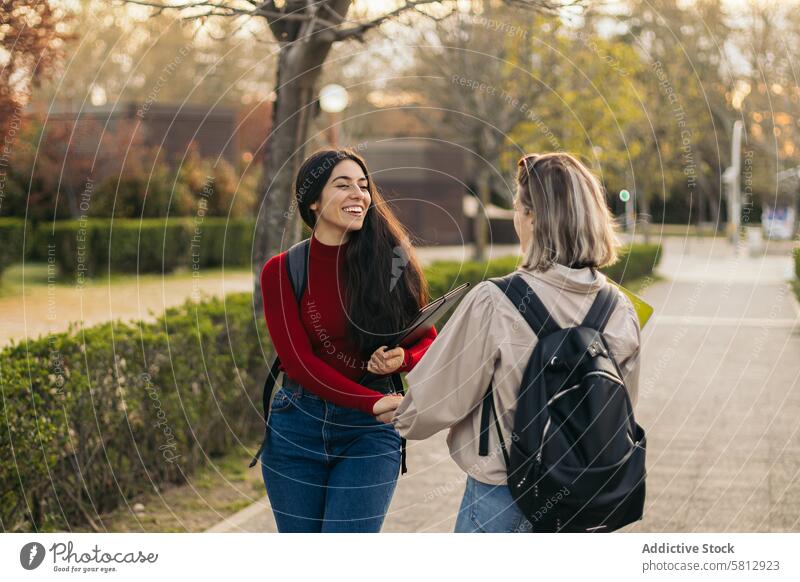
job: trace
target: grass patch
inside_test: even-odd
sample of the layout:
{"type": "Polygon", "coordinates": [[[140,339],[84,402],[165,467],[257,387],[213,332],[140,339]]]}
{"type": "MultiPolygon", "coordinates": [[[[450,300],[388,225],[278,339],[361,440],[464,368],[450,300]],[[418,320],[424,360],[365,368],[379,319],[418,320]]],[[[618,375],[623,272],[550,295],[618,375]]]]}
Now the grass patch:
{"type": "MultiPolygon", "coordinates": [[[[106,532],[178,532],[185,533],[202,532],[264,496],[265,492],[259,464],[250,470],[247,466],[259,443],[251,443],[246,451],[239,447],[221,456],[212,459],[205,465],[196,470],[184,485],[166,487],[159,492],[153,491],[136,496],[129,500],[127,505],[100,516],[99,522],[106,532]],[[140,502],[144,507],[144,512],[136,512],[132,509],[140,502]]],[[[88,532],[95,531],[85,526],[71,530],[77,532],[88,532]]]]}
{"type": "MultiPolygon", "coordinates": [[[[11,296],[21,296],[23,292],[27,294],[36,288],[48,287],[48,265],[44,262],[26,262],[25,264],[19,263],[9,266],[0,280],[0,297],[11,296]]],[[[193,279],[191,268],[181,267],[172,272],[162,273],[123,274],[123,273],[100,274],[84,280],[83,288],[138,284],[163,281],[164,279],[177,281],[193,279]]],[[[224,268],[218,267],[204,267],[201,272],[204,277],[213,277],[225,275],[251,273],[250,267],[233,266],[224,268]]],[[[71,288],[76,285],[74,276],[58,274],[57,268],[52,276],[53,284],[57,287],[71,288]]]]}

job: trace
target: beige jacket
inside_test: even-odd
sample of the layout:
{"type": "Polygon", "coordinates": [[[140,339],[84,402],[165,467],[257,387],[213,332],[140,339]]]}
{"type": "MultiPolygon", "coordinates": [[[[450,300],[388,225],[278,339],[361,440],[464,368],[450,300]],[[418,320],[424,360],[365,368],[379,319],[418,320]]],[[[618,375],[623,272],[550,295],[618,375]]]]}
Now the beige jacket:
{"type": "MultiPolygon", "coordinates": [[[[415,440],[424,439],[446,428],[450,429],[447,440],[451,456],[462,469],[478,481],[491,484],[505,484],[506,470],[495,427],[489,433],[489,456],[478,456],[481,402],[489,383],[493,382],[496,404],[506,444],[510,444],[510,433],[523,372],[536,343],[536,336],[512,303],[495,284],[487,281],[479,284],[463,299],[419,363],[407,376],[408,390],[392,421],[402,437],[415,440]]],[[[606,276],[588,268],[574,270],[557,264],[544,273],[517,269],[561,327],[578,325],[588,311],[606,276]]],[[[629,299],[620,293],[620,299],[605,329],[605,336],[622,372],[633,404],[637,401],[639,371],[640,333],[637,316],[629,299]]]]}

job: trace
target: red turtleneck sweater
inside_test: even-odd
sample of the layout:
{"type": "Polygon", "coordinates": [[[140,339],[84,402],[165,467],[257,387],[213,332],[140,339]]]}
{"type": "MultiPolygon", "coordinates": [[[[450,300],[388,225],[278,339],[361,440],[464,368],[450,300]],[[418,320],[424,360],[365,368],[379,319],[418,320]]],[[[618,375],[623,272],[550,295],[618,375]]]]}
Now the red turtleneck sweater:
{"type": "MultiPolygon", "coordinates": [[[[320,397],[335,404],[372,414],[373,405],[385,395],[356,383],[365,370],[368,362],[360,357],[353,343],[347,336],[347,316],[345,310],[345,280],[343,270],[345,244],[338,246],[325,245],[312,235],[309,262],[309,276],[299,309],[286,268],[286,252],[274,256],[265,265],[261,274],[261,282],[266,321],[273,345],[281,361],[281,369],[289,377],[320,397]]],[[[398,372],[409,372],[421,358],[436,336],[436,329],[431,327],[426,336],[411,348],[405,348],[404,362],[398,372]]]]}

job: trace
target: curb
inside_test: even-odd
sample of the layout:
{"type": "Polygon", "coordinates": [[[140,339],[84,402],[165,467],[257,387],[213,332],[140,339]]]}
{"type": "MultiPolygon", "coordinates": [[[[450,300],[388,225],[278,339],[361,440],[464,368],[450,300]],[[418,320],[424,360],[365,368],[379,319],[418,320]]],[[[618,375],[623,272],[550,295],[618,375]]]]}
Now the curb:
{"type": "Polygon", "coordinates": [[[205,531],[204,533],[222,533],[245,532],[249,531],[245,526],[246,523],[268,511],[270,506],[266,495],[247,507],[228,517],[205,531]]]}

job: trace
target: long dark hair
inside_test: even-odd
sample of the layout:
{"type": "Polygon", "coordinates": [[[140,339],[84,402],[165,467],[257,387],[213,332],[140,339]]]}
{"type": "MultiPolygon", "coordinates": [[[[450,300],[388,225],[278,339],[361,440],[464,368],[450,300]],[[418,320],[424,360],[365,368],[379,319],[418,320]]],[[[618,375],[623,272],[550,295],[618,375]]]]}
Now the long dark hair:
{"type": "Polygon", "coordinates": [[[360,230],[351,231],[345,254],[346,301],[348,313],[348,335],[364,358],[369,357],[377,347],[386,344],[387,336],[403,329],[416,315],[420,307],[428,303],[428,289],[420,265],[411,246],[407,232],[389,208],[373,182],[363,158],[350,149],[322,149],[309,156],[300,167],[296,180],[295,194],[300,214],[304,222],[313,230],[317,219],[309,206],[317,201],[335,166],[342,161],[351,160],[360,166],[367,180],[371,201],[360,230]]]}

